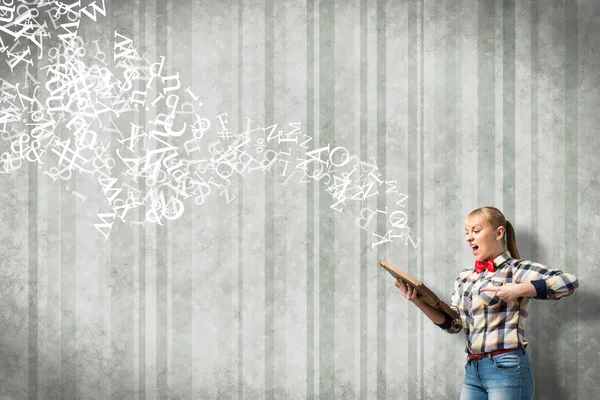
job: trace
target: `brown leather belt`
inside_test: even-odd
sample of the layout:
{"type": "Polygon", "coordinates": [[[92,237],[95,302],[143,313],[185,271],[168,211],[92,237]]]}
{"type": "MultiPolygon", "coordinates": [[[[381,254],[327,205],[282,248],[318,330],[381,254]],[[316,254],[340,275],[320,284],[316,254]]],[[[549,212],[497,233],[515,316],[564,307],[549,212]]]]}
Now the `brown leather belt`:
{"type": "Polygon", "coordinates": [[[468,361],[470,361],[474,359],[479,359],[487,357],[489,355],[493,356],[504,353],[513,351],[520,350],[523,348],[521,347],[517,347],[519,348],[504,349],[490,352],[475,354],[470,354],[468,357],[468,361]]]}

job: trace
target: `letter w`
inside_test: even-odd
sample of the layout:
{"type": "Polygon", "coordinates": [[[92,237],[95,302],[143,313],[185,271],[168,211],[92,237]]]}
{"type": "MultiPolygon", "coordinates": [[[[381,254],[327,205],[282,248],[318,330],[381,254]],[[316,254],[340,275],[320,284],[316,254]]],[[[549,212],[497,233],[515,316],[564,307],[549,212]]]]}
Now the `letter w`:
{"type": "Polygon", "coordinates": [[[102,8],[101,8],[97,5],[97,1],[87,7],[80,9],[80,12],[86,15],[92,19],[95,23],[97,21],[96,16],[96,14],[97,10],[102,16],[106,16],[105,0],[102,0],[102,8]],[[88,8],[92,8],[93,15],[91,12],[87,11],[88,8]]]}
{"type": "Polygon", "coordinates": [[[101,232],[105,239],[108,239],[109,234],[113,224],[116,213],[99,213],[98,216],[102,221],[103,223],[92,224],[97,230],[101,232]],[[112,218],[113,220],[112,222],[108,223],[106,219],[104,218],[112,218]],[[102,229],[106,229],[106,232],[102,230],[102,229]]]}
{"type": "Polygon", "coordinates": [[[117,36],[123,39],[120,43],[115,41],[114,49],[115,53],[115,60],[122,58],[135,59],[135,50],[131,47],[132,43],[133,43],[131,39],[127,38],[115,31],[115,40],[117,36]],[[118,54],[117,51],[122,51],[118,54]]]}

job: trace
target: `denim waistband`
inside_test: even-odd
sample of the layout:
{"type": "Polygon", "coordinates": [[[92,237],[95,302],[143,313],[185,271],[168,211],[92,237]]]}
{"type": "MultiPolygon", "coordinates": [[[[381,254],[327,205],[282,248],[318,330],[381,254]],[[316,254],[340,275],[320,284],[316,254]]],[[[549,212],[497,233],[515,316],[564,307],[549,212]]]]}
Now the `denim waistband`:
{"type": "Polygon", "coordinates": [[[514,351],[507,351],[507,352],[496,355],[493,356],[490,351],[483,357],[475,359],[469,360],[468,359],[469,355],[467,355],[467,361],[470,362],[485,360],[486,360],[495,356],[507,354],[514,354],[523,355],[527,354],[526,350],[523,346],[518,348],[514,349],[514,351]]]}

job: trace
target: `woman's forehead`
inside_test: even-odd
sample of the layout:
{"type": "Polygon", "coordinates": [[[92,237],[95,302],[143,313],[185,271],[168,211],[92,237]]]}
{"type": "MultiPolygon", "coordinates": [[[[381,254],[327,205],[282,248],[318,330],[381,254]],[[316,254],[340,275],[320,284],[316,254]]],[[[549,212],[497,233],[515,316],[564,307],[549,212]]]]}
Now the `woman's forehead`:
{"type": "Polygon", "coordinates": [[[489,225],[489,224],[485,218],[481,215],[474,215],[467,217],[465,221],[465,228],[471,228],[477,225],[483,225],[481,226],[489,225]]]}

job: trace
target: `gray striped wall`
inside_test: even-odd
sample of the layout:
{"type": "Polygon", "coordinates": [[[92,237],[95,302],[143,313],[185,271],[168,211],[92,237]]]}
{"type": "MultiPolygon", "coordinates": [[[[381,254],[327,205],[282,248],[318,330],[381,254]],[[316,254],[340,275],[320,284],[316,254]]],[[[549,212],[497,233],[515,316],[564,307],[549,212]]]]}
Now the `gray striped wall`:
{"type": "MultiPolygon", "coordinates": [[[[534,301],[526,331],[536,379],[536,399],[600,399],[600,318],[597,280],[599,251],[600,95],[600,4],[593,0],[535,1],[504,0],[392,1],[253,1],[107,1],[107,17],[82,23],[79,31],[89,45],[95,40],[111,57],[115,30],[131,39],[150,61],[165,56],[165,67],[203,100],[197,111],[209,117],[228,112],[230,126],[242,131],[246,117],[265,125],[300,120],[303,132],[315,138],[312,147],[343,146],[366,161],[373,156],[386,179],[398,181],[398,191],[408,195],[405,208],[413,234],[421,240],[417,248],[397,242],[371,248],[371,235],[354,224],[363,205],[349,205],[349,212],[335,212],[322,182],[287,182],[276,170],[232,179],[233,202],[226,204],[223,197],[211,196],[203,206],[187,208],[182,218],[163,225],[116,224],[107,241],[91,226],[103,208],[103,192],[83,175],[72,182],[51,182],[32,163],[0,179],[0,399],[448,399],[457,399],[464,374],[464,335],[447,335],[403,299],[376,261],[383,258],[411,272],[448,301],[457,272],[473,262],[463,239],[463,220],[470,210],[483,205],[496,205],[516,227],[520,256],[574,273],[580,280],[581,291],[561,301],[534,301]],[[72,191],[89,194],[84,202],[72,195],[72,191]]],[[[374,209],[394,208],[398,195],[370,197],[365,204],[374,209]]],[[[143,125],[160,110],[148,110],[131,121],[143,125]]],[[[389,223],[381,212],[374,223],[381,233],[389,223]]],[[[18,76],[3,64],[0,72],[7,81],[18,76]]]]}

